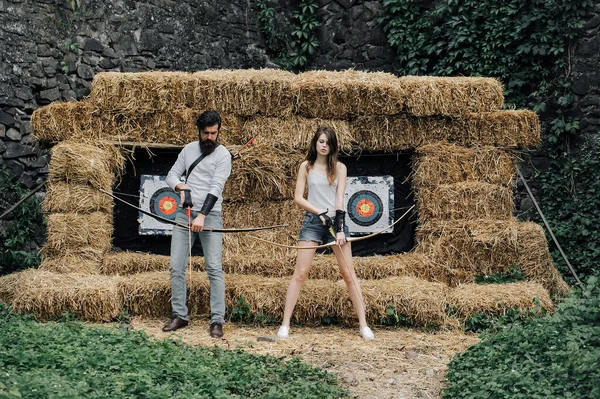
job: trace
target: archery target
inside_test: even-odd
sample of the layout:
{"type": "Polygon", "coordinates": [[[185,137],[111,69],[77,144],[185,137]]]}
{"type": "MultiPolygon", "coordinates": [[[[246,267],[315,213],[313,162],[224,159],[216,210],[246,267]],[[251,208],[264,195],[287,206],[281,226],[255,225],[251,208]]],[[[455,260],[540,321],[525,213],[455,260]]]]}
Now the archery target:
{"type": "MultiPolygon", "coordinates": [[[[157,175],[141,175],[140,192],[140,200],[139,207],[144,210],[170,220],[174,220],[176,216],[177,208],[180,195],[167,186],[165,181],[166,177],[157,175]]],[[[138,217],[139,227],[138,231],[140,235],[172,235],[172,225],[161,221],[140,212],[138,217]]]]}
{"type": "Polygon", "coordinates": [[[176,215],[177,208],[179,195],[167,186],[156,191],[152,196],[150,200],[150,210],[152,213],[170,220],[174,220],[176,215]]]}
{"type": "MultiPolygon", "coordinates": [[[[356,177],[348,177],[345,195],[345,206],[347,214],[346,222],[351,233],[360,235],[373,233],[379,231],[394,222],[393,221],[394,185],[392,176],[360,176],[356,177]]],[[[385,231],[385,233],[391,233],[394,229],[392,228],[385,231]]]]}

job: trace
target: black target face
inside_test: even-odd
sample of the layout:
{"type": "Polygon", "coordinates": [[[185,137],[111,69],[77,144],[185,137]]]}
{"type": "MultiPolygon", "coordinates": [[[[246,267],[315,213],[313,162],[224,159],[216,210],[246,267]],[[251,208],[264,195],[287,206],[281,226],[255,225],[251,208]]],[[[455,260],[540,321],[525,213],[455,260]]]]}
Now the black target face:
{"type": "Polygon", "coordinates": [[[362,226],[370,226],[376,223],[382,217],[383,209],[383,203],[379,196],[374,192],[367,190],[362,190],[353,194],[350,198],[347,205],[347,212],[351,220],[356,224],[362,226]]]}
{"type": "Polygon", "coordinates": [[[170,220],[174,220],[176,216],[177,207],[180,196],[170,188],[161,188],[155,192],[152,196],[150,200],[150,211],[154,214],[165,218],[170,220]]]}

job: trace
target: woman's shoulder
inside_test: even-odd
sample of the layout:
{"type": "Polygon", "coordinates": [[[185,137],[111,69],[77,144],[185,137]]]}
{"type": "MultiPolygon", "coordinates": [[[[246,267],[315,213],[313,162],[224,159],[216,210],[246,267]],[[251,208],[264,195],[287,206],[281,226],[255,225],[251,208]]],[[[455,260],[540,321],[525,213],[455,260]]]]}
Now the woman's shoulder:
{"type": "Polygon", "coordinates": [[[299,167],[302,171],[302,169],[306,169],[306,168],[308,164],[308,160],[304,160],[300,165],[299,167]]]}
{"type": "Polygon", "coordinates": [[[340,171],[346,171],[347,169],[345,164],[341,162],[338,161],[336,165],[336,168],[340,171]]]}

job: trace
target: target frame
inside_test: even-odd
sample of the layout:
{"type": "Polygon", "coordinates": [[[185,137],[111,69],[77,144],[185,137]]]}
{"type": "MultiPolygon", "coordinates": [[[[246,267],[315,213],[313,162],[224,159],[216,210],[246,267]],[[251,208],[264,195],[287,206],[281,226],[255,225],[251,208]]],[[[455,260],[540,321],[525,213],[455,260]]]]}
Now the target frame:
{"type": "MultiPolygon", "coordinates": [[[[362,235],[377,232],[393,223],[394,219],[394,183],[393,176],[389,175],[382,176],[353,176],[347,178],[345,197],[346,222],[352,235],[362,235]]],[[[393,233],[393,228],[385,229],[384,233],[393,233]]]]}
{"type": "MultiPolygon", "coordinates": [[[[139,207],[144,210],[170,220],[174,220],[177,212],[177,203],[179,199],[179,195],[166,185],[166,176],[141,174],[140,179],[140,196],[139,207]],[[166,199],[170,204],[167,209],[160,209],[161,199],[166,199]]],[[[152,217],[139,212],[138,221],[139,225],[138,230],[138,234],[143,235],[172,235],[173,225],[164,222],[152,217]]]]}

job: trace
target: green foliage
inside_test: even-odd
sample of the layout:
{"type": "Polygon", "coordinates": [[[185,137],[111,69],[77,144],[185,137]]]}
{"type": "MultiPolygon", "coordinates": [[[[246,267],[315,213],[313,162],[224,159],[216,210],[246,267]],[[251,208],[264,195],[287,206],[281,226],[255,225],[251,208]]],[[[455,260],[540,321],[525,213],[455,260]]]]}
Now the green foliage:
{"type": "Polygon", "coordinates": [[[278,28],[274,21],[276,14],[274,9],[268,5],[268,0],[257,0],[257,5],[259,9],[258,22],[259,30],[263,34],[268,52],[275,57],[275,61],[287,70],[302,70],[306,69],[312,56],[316,53],[319,43],[315,35],[315,29],[320,25],[315,15],[318,8],[316,0],[301,0],[298,9],[292,12],[290,20],[286,21],[283,27],[278,28]]]}
{"type": "Polygon", "coordinates": [[[447,376],[448,384],[442,393],[445,399],[461,398],[466,399],[486,397],[490,399],[509,398],[513,399],[582,398],[600,398],[600,367],[600,279],[591,277],[584,291],[575,292],[559,305],[554,316],[549,316],[526,323],[513,325],[497,334],[485,336],[481,342],[453,358],[450,364],[447,376]]]}
{"type": "MultiPolygon", "coordinates": [[[[581,279],[585,279],[589,276],[600,276],[600,248],[597,244],[600,240],[600,230],[598,224],[600,217],[600,180],[597,175],[600,165],[600,138],[586,140],[577,153],[553,151],[549,153],[550,163],[549,168],[537,174],[536,179],[541,184],[543,196],[539,201],[542,209],[547,218],[552,217],[549,222],[558,241],[581,279]]],[[[558,250],[551,243],[552,255],[555,263],[567,281],[573,284],[574,279],[558,250]]],[[[549,234],[547,239],[552,242],[549,234]]]]}
{"type": "Polygon", "coordinates": [[[584,17],[595,4],[590,0],[577,0],[566,2],[558,0],[509,0],[502,2],[487,0],[449,0],[438,2],[436,6],[428,8],[420,0],[384,0],[385,16],[382,20],[390,45],[396,49],[398,56],[398,69],[401,74],[417,74],[483,76],[497,77],[504,83],[507,102],[521,106],[525,105],[529,96],[543,85],[556,79],[566,64],[566,41],[573,39],[584,23],[584,17]]]}
{"type": "Polygon", "coordinates": [[[502,314],[498,315],[491,315],[479,312],[469,316],[463,323],[464,331],[491,333],[495,333],[502,329],[509,328],[517,324],[525,324],[529,323],[535,319],[546,316],[548,312],[546,308],[540,305],[538,297],[532,300],[536,305],[530,309],[522,310],[517,307],[509,308],[503,310],[502,314]]]}
{"type": "Polygon", "coordinates": [[[487,275],[475,275],[475,284],[504,284],[527,280],[519,268],[512,266],[508,271],[504,272],[499,272],[487,275]]]}
{"type": "Polygon", "coordinates": [[[264,38],[267,50],[274,56],[276,60],[284,59],[287,53],[286,35],[279,29],[278,29],[275,23],[275,18],[276,14],[274,9],[270,7],[267,0],[259,0],[256,2],[259,9],[258,20],[258,27],[264,38]]]}
{"type": "MultiPolygon", "coordinates": [[[[396,49],[398,74],[487,76],[499,78],[504,85],[507,107],[529,108],[541,114],[543,137],[542,152],[551,159],[551,167],[538,174],[542,210],[578,272],[583,276],[597,275],[600,249],[593,245],[600,237],[600,231],[593,221],[599,220],[600,197],[596,175],[598,159],[598,143],[580,146],[585,140],[579,137],[580,122],[574,115],[572,107],[575,99],[570,88],[569,43],[580,35],[583,25],[596,3],[590,0],[561,1],[557,0],[509,0],[501,2],[489,0],[444,0],[427,7],[421,0],[384,0],[385,15],[381,19],[390,45],[396,49]]],[[[553,249],[552,256],[569,283],[574,282],[558,252],[553,249]]]]}
{"type": "MultiPolygon", "coordinates": [[[[8,274],[22,269],[39,266],[40,258],[36,250],[31,248],[31,244],[34,240],[37,226],[45,226],[45,222],[39,201],[34,195],[10,213],[7,221],[2,221],[5,230],[0,230],[0,275],[8,274]]],[[[2,207],[2,213],[16,203],[29,192],[19,184],[10,181],[10,174],[6,165],[0,165],[0,203],[2,207]]]]}
{"type": "Polygon", "coordinates": [[[236,305],[228,312],[230,316],[230,321],[237,321],[247,323],[253,323],[263,325],[271,325],[276,323],[276,318],[270,314],[266,313],[262,311],[256,314],[252,313],[249,305],[244,297],[240,296],[236,301],[236,305]]]}
{"type": "Polygon", "coordinates": [[[125,330],[117,328],[88,327],[79,322],[40,324],[30,318],[12,314],[0,303],[0,323],[3,327],[0,336],[0,397],[7,398],[163,398],[331,398],[349,397],[346,390],[339,386],[336,377],[324,371],[307,366],[297,359],[287,361],[275,357],[253,355],[240,350],[225,350],[215,347],[193,347],[171,340],[150,339],[143,331],[125,330]]]}
{"type": "Polygon", "coordinates": [[[386,310],[386,317],[380,317],[380,324],[388,326],[400,326],[411,327],[413,324],[411,320],[405,316],[396,312],[394,304],[389,304],[386,310]]]}

